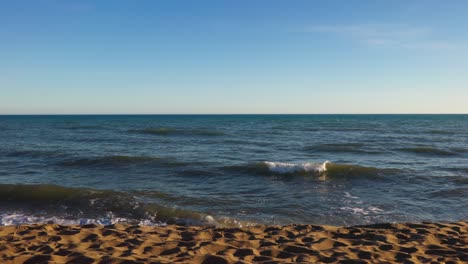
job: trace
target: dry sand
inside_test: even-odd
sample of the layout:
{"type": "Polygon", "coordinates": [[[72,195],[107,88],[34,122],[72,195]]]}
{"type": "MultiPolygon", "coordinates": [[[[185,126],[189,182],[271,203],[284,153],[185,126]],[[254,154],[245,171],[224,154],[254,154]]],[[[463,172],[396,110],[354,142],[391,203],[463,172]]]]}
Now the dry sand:
{"type": "Polygon", "coordinates": [[[75,226],[63,226],[54,224],[38,225],[27,225],[0,227],[0,263],[175,263],[285,263],[292,262],[317,263],[468,263],[468,220],[454,223],[383,224],[355,227],[340,227],[309,225],[271,226],[259,226],[242,228],[190,227],[172,225],[164,227],[133,226],[125,225],[99,226],[95,225],[75,226]]]}

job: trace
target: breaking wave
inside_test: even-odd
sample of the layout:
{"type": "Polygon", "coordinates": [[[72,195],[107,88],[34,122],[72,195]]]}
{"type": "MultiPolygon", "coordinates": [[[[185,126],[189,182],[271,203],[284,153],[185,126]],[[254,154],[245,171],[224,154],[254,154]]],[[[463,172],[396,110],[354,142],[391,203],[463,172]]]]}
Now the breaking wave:
{"type": "Polygon", "coordinates": [[[394,169],[383,169],[372,167],[368,167],[349,164],[340,164],[327,161],[320,163],[291,163],[281,162],[263,161],[247,165],[231,167],[233,169],[253,173],[265,175],[286,175],[309,176],[324,176],[332,178],[361,177],[379,177],[388,174],[396,173],[400,170],[394,169]]]}
{"type": "Polygon", "coordinates": [[[0,215],[0,225],[5,225],[27,223],[41,223],[50,222],[57,223],[82,224],[95,223],[102,224],[125,223],[149,225],[179,224],[184,225],[206,225],[239,226],[243,223],[227,218],[215,218],[209,215],[188,210],[170,207],[153,202],[143,201],[143,199],[130,193],[107,190],[100,190],[84,188],[72,188],[55,185],[40,184],[36,185],[24,185],[0,184],[0,205],[3,211],[0,215]]]}
{"type": "Polygon", "coordinates": [[[267,168],[270,172],[281,174],[296,174],[294,173],[303,174],[308,174],[310,173],[315,174],[319,174],[323,173],[327,171],[327,164],[329,164],[329,161],[325,161],[324,163],[308,163],[296,164],[292,163],[276,162],[265,161],[257,164],[259,167],[263,167],[267,168]]]}

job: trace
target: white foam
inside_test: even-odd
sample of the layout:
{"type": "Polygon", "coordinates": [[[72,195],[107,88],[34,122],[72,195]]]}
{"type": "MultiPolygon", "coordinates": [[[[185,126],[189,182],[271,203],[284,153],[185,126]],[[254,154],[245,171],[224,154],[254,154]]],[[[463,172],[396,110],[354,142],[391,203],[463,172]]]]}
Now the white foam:
{"type": "Polygon", "coordinates": [[[326,171],[327,170],[326,165],[330,163],[329,161],[325,161],[324,163],[305,163],[297,164],[293,163],[277,162],[264,161],[263,163],[267,166],[269,170],[276,173],[283,174],[299,172],[307,172],[322,173],[326,171]]]}
{"type": "Polygon", "coordinates": [[[349,192],[343,192],[345,193],[345,197],[348,198],[354,199],[358,199],[359,197],[351,195],[349,192]]]}
{"type": "Polygon", "coordinates": [[[215,224],[217,223],[212,216],[208,215],[204,217],[205,222],[209,223],[210,224],[215,224]]]}
{"type": "MultiPolygon", "coordinates": [[[[0,213],[0,226],[4,226],[26,224],[43,224],[52,223],[64,225],[83,225],[92,223],[102,225],[109,225],[119,223],[125,223],[134,222],[129,219],[120,217],[116,217],[110,212],[104,217],[95,219],[91,218],[81,218],[73,219],[64,217],[52,216],[37,216],[23,213],[19,212],[0,213]]],[[[165,224],[148,219],[146,220],[142,220],[138,223],[141,225],[154,226],[160,226],[165,224]]]]}
{"type": "Polygon", "coordinates": [[[385,211],[379,208],[374,206],[370,206],[368,209],[373,212],[380,212],[385,211]]]}
{"type": "Polygon", "coordinates": [[[339,209],[346,211],[350,211],[354,214],[359,215],[368,215],[372,213],[376,213],[375,214],[385,211],[375,206],[370,206],[366,208],[359,207],[345,206],[347,207],[342,207],[339,209]]]}
{"type": "Polygon", "coordinates": [[[354,215],[355,214],[368,215],[369,213],[369,211],[368,211],[363,208],[347,206],[348,207],[342,207],[339,209],[346,211],[352,211],[354,215]]]}

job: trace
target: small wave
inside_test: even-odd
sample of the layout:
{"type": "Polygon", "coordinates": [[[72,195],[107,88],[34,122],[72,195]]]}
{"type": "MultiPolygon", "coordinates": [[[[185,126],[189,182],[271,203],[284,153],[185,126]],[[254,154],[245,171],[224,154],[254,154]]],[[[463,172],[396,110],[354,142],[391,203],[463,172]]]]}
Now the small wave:
{"type": "Polygon", "coordinates": [[[162,201],[166,203],[176,203],[179,205],[189,206],[196,205],[211,206],[214,202],[215,204],[232,205],[241,205],[242,203],[241,201],[224,198],[214,198],[206,199],[202,197],[193,196],[193,195],[188,196],[182,195],[173,195],[155,190],[141,190],[137,191],[130,191],[131,194],[134,194],[140,197],[143,197],[159,201],[162,201]]]}
{"type": "Polygon", "coordinates": [[[311,146],[309,146],[305,147],[305,150],[310,151],[315,151],[333,153],[365,153],[372,154],[379,153],[379,151],[372,150],[368,149],[364,149],[362,148],[366,145],[365,144],[359,143],[341,143],[343,144],[335,143],[332,143],[328,144],[322,144],[311,146]]]}
{"type": "Polygon", "coordinates": [[[129,130],[129,132],[142,133],[146,134],[163,135],[167,135],[173,133],[175,133],[177,130],[169,128],[148,128],[144,129],[133,129],[129,130]]]}
{"type": "Polygon", "coordinates": [[[468,149],[459,147],[455,147],[448,149],[453,152],[460,153],[467,153],[468,151],[468,149]]]}
{"type": "Polygon", "coordinates": [[[72,188],[55,185],[40,184],[36,185],[24,185],[0,184],[0,203],[3,213],[0,220],[0,225],[49,221],[55,222],[68,221],[81,224],[90,222],[108,224],[117,222],[140,223],[147,225],[173,224],[194,225],[207,225],[238,226],[240,223],[232,219],[224,218],[215,218],[206,214],[166,206],[152,202],[148,202],[130,193],[107,190],[99,190],[84,188],[72,188]]]}
{"type": "Polygon", "coordinates": [[[144,156],[134,156],[116,155],[114,156],[93,157],[87,158],[74,158],[65,160],[58,163],[59,165],[68,167],[93,166],[127,166],[137,164],[153,164],[165,166],[182,166],[187,164],[178,162],[173,159],[165,158],[154,157],[144,156]]]}
{"type": "Polygon", "coordinates": [[[376,178],[387,175],[395,174],[400,172],[400,169],[388,168],[383,168],[369,167],[349,164],[345,164],[329,163],[327,166],[327,170],[326,172],[327,176],[336,177],[338,178],[343,177],[343,178],[350,177],[361,177],[376,178]]]}
{"type": "Polygon", "coordinates": [[[283,174],[292,174],[296,173],[303,174],[307,174],[311,173],[316,174],[324,173],[327,169],[326,167],[329,162],[327,161],[321,164],[319,163],[305,163],[299,164],[279,162],[273,162],[265,161],[259,164],[264,166],[270,171],[274,173],[283,174]]]}
{"type": "Polygon", "coordinates": [[[397,150],[410,153],[423,155],[430,156],[455,156],[460,154],[460,152],[453,151],[444,149],[440,149],[431,147],[412,147],[408,148],[401,148],[397,149],[397,150]]]}
{"type": "Polygon", "coordinates": [[[248,139],[244,140],[227,138],[227,139],[222,142],[226,144],[239,145],[247,145],[251,146],[264,147],[268,146],[273,145],[273,143],[269,141],[256,140],[248,139]]]}
{"type": "Polygon", "coordinates": [[[448,168],[448,170],[456,172],[467,175],[468,177],[468,167],[456,167],[454,168],[448,168]]]}
{"type": "Polygon", "coordinates": [[[433,134],[450,135],[453,135],[454,133],[455,132],[444,130],[429,130],[431,131],[428,131],[428,133],[433,134]]]}
{"type": "Polygon", "coordinates": [[[219,131],[201,130],[197,129],[181,130],[172,128],[147,128],[143,129],[133,129],[129,130],[129,132],[146,134],[157,135],[165,136],[174,135],[184,135],[205,136],[220,136],[224,135],[224,133],[219,131]]]}
{"type": "Polygon", "coordinates": [[[320,176],[326,178],[335,178],[358,177],[366,177],[370,178],[375,177],[379,177],[386,174],[390,174],[400,172],[396,169],[384,169],[347,164],[339,164],[326,161],[322,163],[292,163],[278,162],[264,161],[256,163],[242,166],[229,167],[232,169],[249,173],[253,173],[265,175],[277,175],[320,176]]]}
{"type": "Polygon", "coordinates": [[[468,195],[468,187],[462,187],[458,188],[444,190],[434,191],[428,194],[433,198],[444,198],[463,197],[467,197],[468,195]]]}
{"type": "Polygon", "coordinates": [[[104,128],[102,126],[94,125],[73,125],[75,126],[69,125],[71,126],[64,126],[60,127],[61,129],[70,130],[92,130],[104,128]]]}
{"type": "Polygon", "coordinates": [[[464,176],[457,176],[453,177],[450,178],[453,178],[452,181],[458,184],[467,184],[468,186],[468,177],[464,176]]]}
{"type": "Polygon", "coordinates": [[[454,186],[463,185],[468,185],[468,168],[448,168],[448,170],[457,172],[461,172],[460,175],[446,175],[440,176],[426,175],[422,175],[414,176],[414,180],[415,179],[423,181],[428,181],[435,180],[439,182],[440,183],[453,183],[456,185],[454,186]]]}
{"type": "Polygon", "coordinates": [[[319,175],[321,172],[326,170],[326,164],[329,162],[319,163],[308,163],[296,164],[292,163],[278,162],[263,161],[244,165],[238,165],[226,167],[224,169],[248,174],[271,175],[319,175]]]}
{"type": "Polygon", "coordinates": [[[188,177],[192,177],[209,176],[222,176],[223,174],[224,173],[214,170],[213,170],[205,166],[202,168],[195,168],[187,166],[187,168],[185,169],[180,170],[180,174],[188,177]]]}

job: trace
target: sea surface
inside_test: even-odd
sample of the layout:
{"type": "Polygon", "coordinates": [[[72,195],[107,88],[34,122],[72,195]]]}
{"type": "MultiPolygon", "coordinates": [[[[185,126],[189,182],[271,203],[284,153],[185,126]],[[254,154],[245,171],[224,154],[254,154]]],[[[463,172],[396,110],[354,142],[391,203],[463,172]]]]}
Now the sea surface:
{"type": "Polygon", "coordinates": [[[231,226],[242,226],[252,224],[289,224],[294,223],[344,225],[355,225],[384,222],[429,221],[450,221],[468,219],[468,115],[128,115],[88,116],[0,116],[0,225],[27,223],[43,223],[80,224],[93,223],[108,224],[120,222],[149,225],[163,225],[168,223],[231,226]]]}

